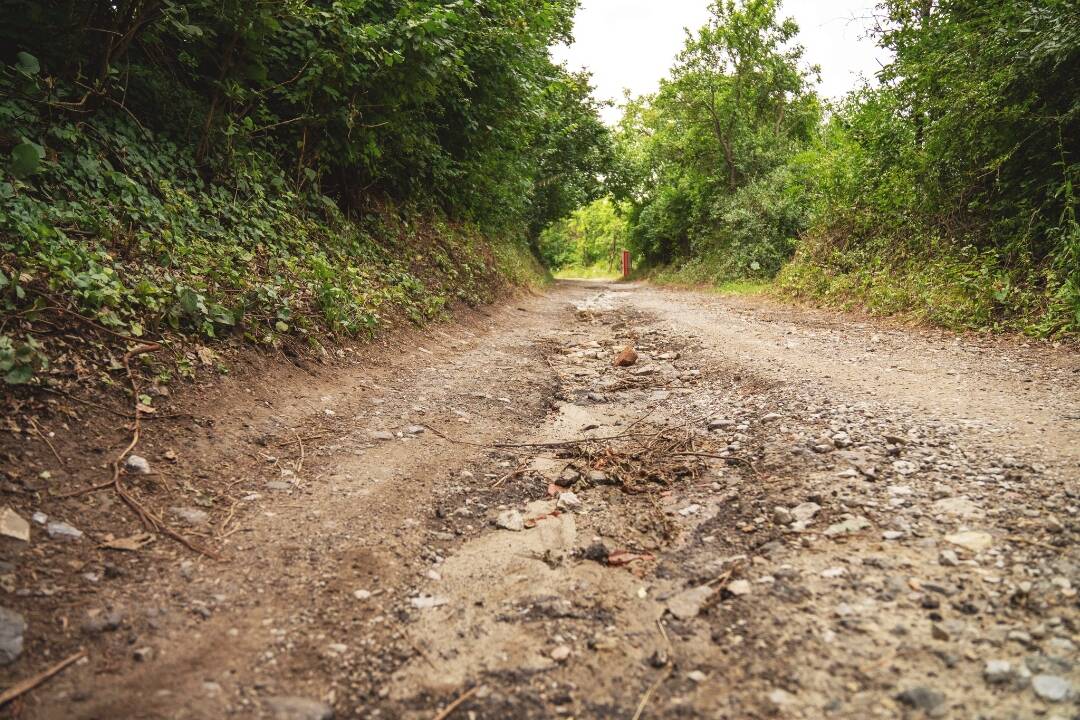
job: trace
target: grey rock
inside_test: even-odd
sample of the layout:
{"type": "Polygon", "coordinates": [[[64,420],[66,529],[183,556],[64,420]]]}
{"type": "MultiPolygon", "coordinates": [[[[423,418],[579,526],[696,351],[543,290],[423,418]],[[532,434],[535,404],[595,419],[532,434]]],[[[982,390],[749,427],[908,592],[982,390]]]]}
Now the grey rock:
{"type": "Polygon", "coordinates": [[[83,622],[81,627],[83,632],[89,634],[96,634],[108,631],[115,631],[122,625],[124,615],[122,611],[117,609],[107,611],[103,610],[97,610],[89,612],[86,620],[83,622]]]}
{"type": "Polygon", "coordinates": [[[275,491],[289,491],[293,489],[293,485],[286,481],[275,480],[266,482],[265,486],[268,490],[275,491]]]}
{"type": "Polygon", "coordinates": [[[707,426],[708,430],[716,430],[734,427],[736,423],[734,421],[724,418],[717,418],[709,421],[707,426]]]}
{"type": "Polygon", "coordinates": [[[510,531],[517,532],[524,530],[524,519],[520,512],[516,510],[508,510],[501,513],[496,517],[495,522],[496,526],[510,531]]]}
{"type": "Polygon", "coordinates": [[[959,563],[959,559],[955,551],[950,549],[942,550],[939,556],[938,561],[940,565],[948,567],[956,567],[959,563]]]}
{"type": "Polygon", "coordinates": [[[0,607],[0,665],[6,665],[12,663],[22,654],[24,637],[27,625],[22,615],[8,608],[0,607]]]}
{"type": "Polygon", "coordinates": [[[603,484],[608,482],[608,476],[605,472],[598,470],[590,470],[587,474],[587,478],[590,482],[598,484],[603,484]]]}
{"type": "Polygon", "coordinates": [[[324,703],[312,699],[293,696],[268,697],[265,701],[266,707],[272,715],[273,720],[333,720],[334,712],[332,708],[324,703]]]}
{"type": "Polygon", "coordinates": [[[388,441],[393,440],[395,436],[392,432],[381,430],[376,431],[372,431],[370,434],[371,439],[379,441],[388,441]]]}
{"type": "Polygon", "coordinates": [[[789,525],[793,520],[792,513],[787,508],[780,506],[773,508],[772,517],[774,522],[781,525],[789,525]]]}
{"type": "Polygon", "coordinates": [[[686,620],[696,617],[705,603],[715,594],[715,590],[707,585],[702,585],[681,592],[671,597],[667,602],[667,610],[675,617],[681,620],[686,620]]]}
{"type": "Polygon", "coordinates": [[[832,524],[824,531],[824,535],[828,537],[838,537],[853,534],[867,528],[872,524],[865,517],[859,516],[853,516],[838,523],[832,524]]]}
{"type": "Polygon", "coordinates": [[[983,673],[983,677],[988,684],[1005,684],[1010,682],[1016,677],[1016,673],[1011,663],[1005,660],[991,660],[986,662],[983,673]]]}
{"type": "Polygon", "coordinates": [[[47,534],[53,539],[69,541],[74,541],[83,537],[83,532],[71,525],[67,523],[57,521],[47,522],[46,529],[47,534]]]}
{"type": "Polygon", "coordinates": [[[133,651],[133,659],[137,662],[148,662],[153,659],[153,649],[150,647],[142,647],[133,651]]]}
{"type": "Polygon", "coordinates": [[[896,695],[896,700],[909,707],[922,710],[926,712],[930,712],[936,709],[945,702],[945,695],[939,691],[926,686],[917,686],[903,691],[896,695]]]}
{"type": "Polygon", "coordinates": [[[803,523],[808,523],[821,510],[821,506],[813,502],[806,502],[797,506],[791,510],[791,514],[795,521],[803,523]]]}
{"type": "Polygon", "coordinates": [[[410,425],[405,428],[405,433],[412,435],[416,435],[424,433],[426,429],[423,425],[410,425]]]}
{"type": "Polygon", "coordinates": [[[582,508],[582,502],[578,496],[572,492],[564,492],[559,494],[557,504],[557,508],[560,510],[572,512],[582,508]]]}
{"type": "Polygon", "coordinates": [[[125,460],[124,466],[127,471],[142,474],[151,474],[151,469],[150,464],[144,457],[137,455],[129,455],[125,460]]]}
{"type": "Polygon", "coordinates": [[[1070,684],[1066,679],[1059,676],[1051,675],[1041,674],[1035,676],[1032,680],[1032,689],[1038,697],[1045,701],[1054,703],[1063,701],[1069,696],[1071,689],[1070,684]]]}

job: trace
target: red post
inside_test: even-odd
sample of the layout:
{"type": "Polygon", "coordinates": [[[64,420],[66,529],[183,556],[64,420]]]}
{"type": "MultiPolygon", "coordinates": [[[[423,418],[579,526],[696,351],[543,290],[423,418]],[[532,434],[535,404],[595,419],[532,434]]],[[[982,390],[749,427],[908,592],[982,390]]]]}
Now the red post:
{"type": "Polygon", "coordinates": [[[622,250],[622,273],[624,278],[628,278],[630,274],[631,267],[630,256],[630,252],[627,250],[622,250]]]}

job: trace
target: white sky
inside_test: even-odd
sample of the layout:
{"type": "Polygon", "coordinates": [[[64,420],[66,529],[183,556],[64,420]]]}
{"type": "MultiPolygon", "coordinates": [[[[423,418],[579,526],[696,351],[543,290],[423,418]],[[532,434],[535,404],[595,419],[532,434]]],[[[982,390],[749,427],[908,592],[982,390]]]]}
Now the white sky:
{"type": "MultiPolygon", "coordinates": [[[[575,43],[572,47],[559,46],[553,52],[556,61],[566,61],[572,70],[584,68],[592,72],[597,97],[621,103],[625,87],[635,96],[656,91],[661,78],[666,76],[685,40],[684,28],[695,30],[704,24],[708,16],[708,0],[584,0],[575,22],[575,43]]],[[[876,0],[785,0],[779,15],[795,18],[800,28],[799,40],[805,47],[805,63],[821,65],[821,83],[818,91],[825,97],[838,98],[857,85],[860,75],[871,80],[886,56],[867,35],[876,0]]],[[[610,108],[603,115],[612,124],[621,116],[618,108],[610,108]]]]}

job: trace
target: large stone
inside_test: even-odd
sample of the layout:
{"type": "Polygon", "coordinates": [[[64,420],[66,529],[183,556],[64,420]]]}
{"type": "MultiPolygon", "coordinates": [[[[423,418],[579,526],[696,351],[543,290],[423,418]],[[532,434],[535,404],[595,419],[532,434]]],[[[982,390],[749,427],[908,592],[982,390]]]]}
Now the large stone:
{"type": "Polygon", "coordinates": [[[508,510],[501,513],[496,517],[495,522],[496,526],[510,531],[517,532],[524,530],[524,519],[520,512],[516,510],[508,510]]]}
{"type": "Polygon", "coordinates": [[[813,502],[805,502],[793,508],[790,512],[795,521],[804,524],[810,522],[821,509],[821,506],[813,502]]]}
{"type": "Polygon", "coordinates": [[[638,355],[632,346],[627,346],[617,354],[612,363],[615,367],[628,367],[634,365],[638,359],[638,355]]]}
{"type": "Polygon", "coordinates": [[[0,665],[6,665],[14,661],[21,655],[23,648],[23,637],[26,630],[26,623],[22,615],[7,608],[0,607],[0,665]]]}
{"type": "Polygon", "coordinates": [[[1035,676],[1032,680],[1032,688],[1036,695],[1044,701],[1056,703],[1065,700],[1071,692],[1070,683],[1065,679],[1061,677],[1052,675],[1041,674],[1035,676]]]}
{"type": "Polygon", "coordinates": [[[12,538],[24,542],[29,542],[30,538],[30,526],[28,522],[10,507],[5,507],[0,513],[0,535],[12,538]]]}
{"type": "Polygon", "coordinates": [[[921,710],[925,712],[930,712],[936,709],[945,702],[945,695],[939,691],[925,686],[918,686],[903,691],[895,697],[901,703],[910,707],[921,710]]]}

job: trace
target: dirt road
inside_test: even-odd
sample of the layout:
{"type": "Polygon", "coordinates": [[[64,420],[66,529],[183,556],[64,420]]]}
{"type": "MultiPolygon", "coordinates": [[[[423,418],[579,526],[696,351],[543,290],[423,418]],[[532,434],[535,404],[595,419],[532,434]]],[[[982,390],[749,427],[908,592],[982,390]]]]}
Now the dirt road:
{"type": "MultiPolygon", "coordinates": [[[[90,656],[6,709],[24,718],[588,718],[1072,718],[1080,709],[1077,514],[1080,472],[1080,356],[1049,346],[897,328],[835,314],[644,286],[563,282],[551,291],[363,355],[344,368],[311,372],[281,368],[240,375],[193,406],[196,422],[149,433],[138,449],[155,470],[141,490],[184,531],[219,550],[221,561],[195,556],[163,537],[133,553],[101,549],[106,527],[118,538],[140,530],[114,498],[100,492],[42,507],[51,517],[86,523],[82,540],[66,544],[33,530],[32,551],[18,557],[3,605],[27,615],[26,649],[4,678],[24,677],[84,645],[90,656]],[[612,366],[625,346],[637,348],[633,365],[612,366]]],[[[123,438],[98,438],[104,460],[123,438]]],[[[48,465],[46,451],[22,460],[48,465]]]]}

